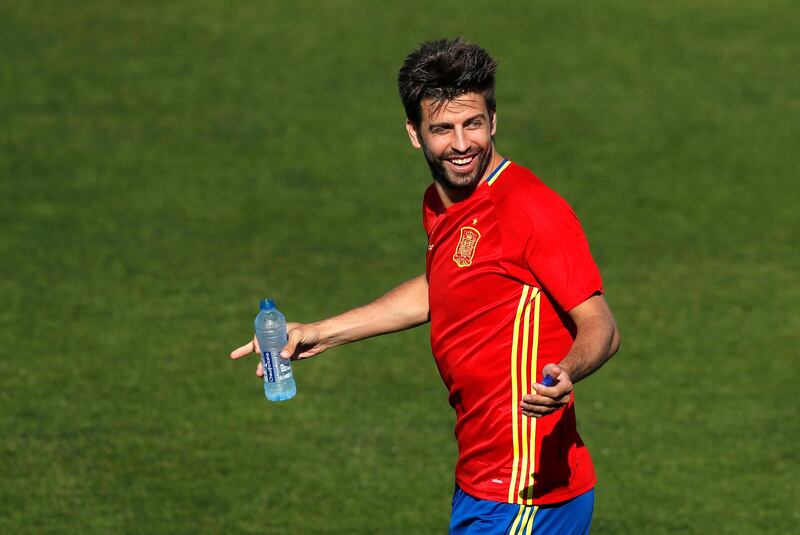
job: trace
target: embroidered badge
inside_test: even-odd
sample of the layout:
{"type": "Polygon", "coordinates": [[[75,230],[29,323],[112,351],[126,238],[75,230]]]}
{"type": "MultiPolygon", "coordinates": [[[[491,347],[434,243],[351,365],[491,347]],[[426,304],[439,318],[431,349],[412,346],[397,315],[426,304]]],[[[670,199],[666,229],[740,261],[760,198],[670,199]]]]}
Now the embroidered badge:
{"type": "Polygon", "coordinates": [[[480,232],[476,229],[469,226],[460,228],[460,237],[453,258],[454,261],[459,268],[470,266],[474,256],[477,244],[481,236],[480,232]]]}

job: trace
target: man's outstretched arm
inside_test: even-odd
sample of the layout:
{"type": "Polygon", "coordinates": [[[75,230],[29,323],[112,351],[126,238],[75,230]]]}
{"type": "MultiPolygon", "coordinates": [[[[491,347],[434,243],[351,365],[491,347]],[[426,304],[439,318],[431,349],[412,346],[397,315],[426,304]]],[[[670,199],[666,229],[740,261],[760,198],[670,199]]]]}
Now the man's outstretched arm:
{"type": "MultiPolygon", "coordinates": [[[[288,341],[281,353],[281,357],[295,360],[308,358],[336,346],[383,334],[404,330],[425,323],[429,320],[427,277],[423,274],[401,284],[369,304],[355,308],[336,316],[308,324],[287,323],[288,341]]],[[[260,350],[255,338],[251,341],[230,353],[231,359],[238,359],[260,350]]],[[[261,375],[260,363],[257,374],[261,375]]]]}

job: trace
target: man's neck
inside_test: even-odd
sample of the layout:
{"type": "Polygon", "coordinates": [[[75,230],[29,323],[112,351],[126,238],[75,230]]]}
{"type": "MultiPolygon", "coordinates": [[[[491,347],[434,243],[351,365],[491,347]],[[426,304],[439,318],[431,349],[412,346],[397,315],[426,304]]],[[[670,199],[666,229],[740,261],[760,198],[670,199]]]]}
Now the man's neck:
{"type": "Polygon", "coordinates": [[[460,189],[449,188],[438,181],[435,182],[436,189],[443,206],[447,208],[454,204],[468,199],[482,182],[491,174],[504,159],[504,158],[494,150],[491,160],[484,173],[472,188],[460,189]]]}

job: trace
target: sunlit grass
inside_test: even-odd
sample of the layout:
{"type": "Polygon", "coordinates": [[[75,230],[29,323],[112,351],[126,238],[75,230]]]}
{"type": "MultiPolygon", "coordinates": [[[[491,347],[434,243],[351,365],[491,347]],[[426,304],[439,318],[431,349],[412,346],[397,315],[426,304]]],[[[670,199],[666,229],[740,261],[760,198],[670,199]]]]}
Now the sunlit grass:
{"type": "Polygon", "coordinates": [[[247,340],[259,299],[271,294],[291,320],[313,320],[364,302],[425,269],[420,197],[429,179],[427,167],[407,143],[393,80],[403,57],[422,39],[463,34],[482,43],[502,61],[498,77],[499,149],[563,193],[582,218],[623,335],[623,350],[602,372],[577,387],[579,425],[599,471],[595,533],[788,533],[800,522],[796,401],[800,323],[797,118],[800,105],[799,48],[793,45],[800,11],[793,3],[671,2],[645,7],[628,3],[520,3],[490,7],[404,2],[402,6],[342,1],[232,5],[210,2],[18,2],[0,6],[0,352],[0,532],[16,533],[443,533],[447,525],[456,450],[446,392],[430,357],[426,328],[336,349],[325,357],[297,364],[298,397],[283,405],[268,404],[254,373],[255,361],[231,363],[227,352],[247,340]]]}

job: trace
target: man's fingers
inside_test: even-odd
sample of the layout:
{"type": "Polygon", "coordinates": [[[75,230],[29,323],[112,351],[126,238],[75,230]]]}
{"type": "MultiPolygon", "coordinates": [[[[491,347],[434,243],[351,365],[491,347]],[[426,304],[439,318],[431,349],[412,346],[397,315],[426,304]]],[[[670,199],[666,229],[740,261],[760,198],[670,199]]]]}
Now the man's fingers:
{"type": "Polygon", "coordinates": [[[263,369],[261,361],[259,360],[256,371],[256,375],[259,377],[263,377],[263,369]]]}
{"type": "Polygon", "coordinates": [[[522,403],[520,407],[524,416],[537,418],[543,416],[553,413],[560,409],[562,407],[552,407],[541,405],[530,404],[522,403]]]}
{"type": "Polygon", "coordinates": [[[523,416],[525,416],[531,418],[539,418],[548,414],[546,413],[540,413],[523,410],[522,412],[523,416]]]}
{"type": "Polygon", "coordinates": [[[550,388],[538,383],[533,384],[532,387],[536,394],[553,399],[559,399],[571,392],[572,388],[571,383],[565,382],[560,382],[550,388]]]}
{"type": "Polygon", "coordinates": [[[232,359],[238,359],[248,355],[254,352],[260,354],[260,350],[256,336],[254,334],[253,340],[249,343],[242,346],[231,352],[230,357],[232,359]]]}
{"type": "Polygon", "coordinates": [[[570,401],[570,395],[568,394],[559,398],[553,398],[545,396],[533,394],[528,394],[521,399],[520,406],[523,415],[536,418],[547,415],[562,409],[568,405],[570,401]]]}
{"type": "Polygon", "coordinates": [[[281,351],[280,356],[283,358],[291,358],[294,354],[296,350],[297,345],[302,341],[302,333],[300,329],[293,329],[289,331],[287,343],[281,351]]]}
{"type": "Polygon", "coordinates": [[[564,397],[556,399],[544,396],[532,395],[525,395],[521,402],[521,406],[525,408],[536,407],[545,407],[558,408],[569,403],[569,397],[564,397]]]}
{"type": "Polygon", "coordinates": [[[248,355],[255,351],[255,343],[252,341],[244,345],[231,352],[230,357],[232,359],[238,359],[248,355]]]}
{"type": "Polygon", "coordinates": [[[561,372],[561,368],[557,365],[553,363],[547,363],[542,370],[543,376],[550,376],[557,379],[561,372]]]}

